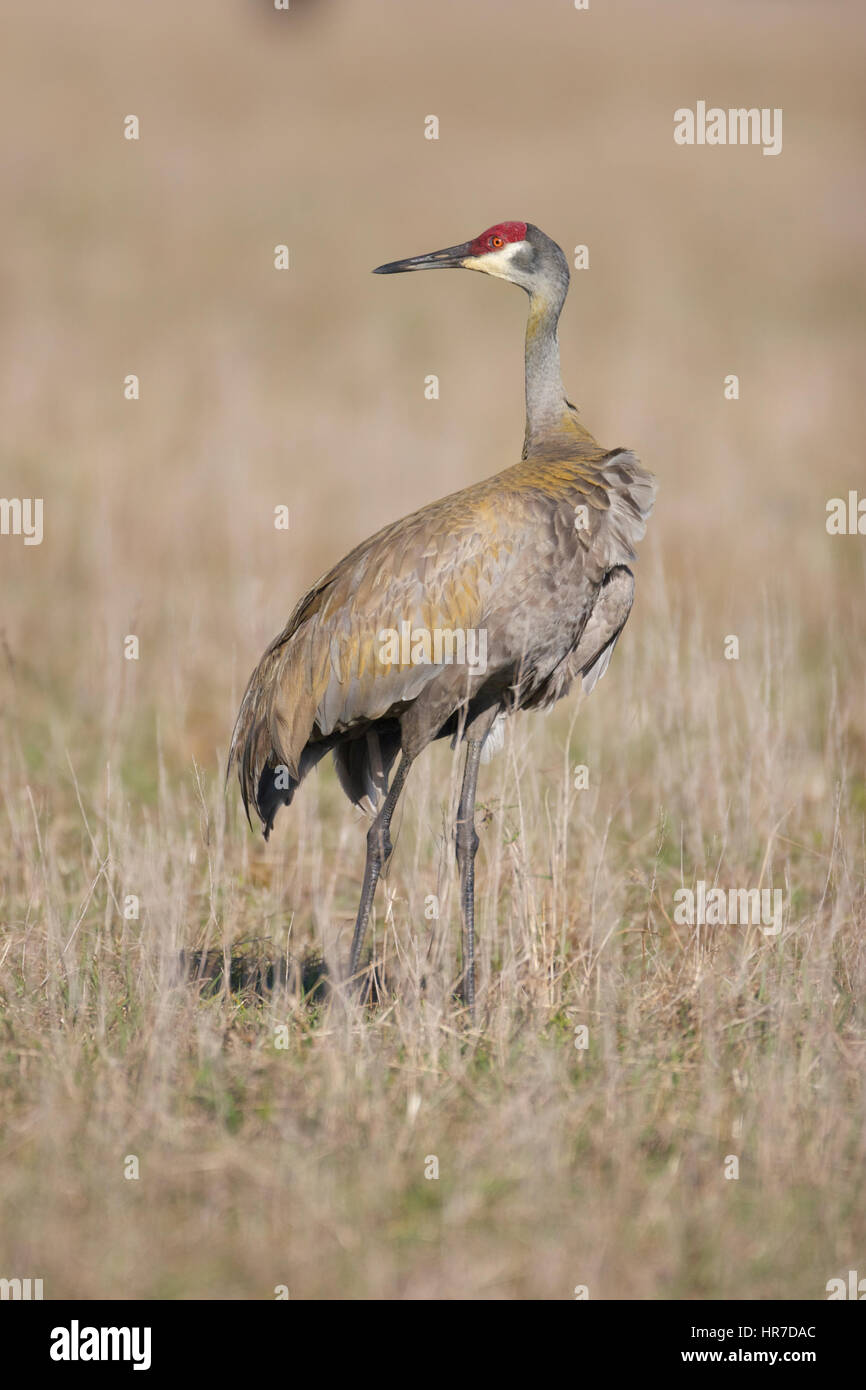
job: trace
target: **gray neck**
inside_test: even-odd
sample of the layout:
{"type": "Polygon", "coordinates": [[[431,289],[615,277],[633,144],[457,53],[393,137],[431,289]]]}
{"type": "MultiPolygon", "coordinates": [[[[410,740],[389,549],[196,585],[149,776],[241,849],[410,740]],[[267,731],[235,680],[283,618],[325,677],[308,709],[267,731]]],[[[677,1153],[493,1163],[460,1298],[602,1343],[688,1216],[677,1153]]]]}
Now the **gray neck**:
{"type": "Polygon", "coordinates": [[[561,377],[557,324],[567,290],[567,285],[558,286],[531,294],[526,333],[525,366],[526,420],[525,451],[551,434],[555,434],[569,413],[561,377]]]}

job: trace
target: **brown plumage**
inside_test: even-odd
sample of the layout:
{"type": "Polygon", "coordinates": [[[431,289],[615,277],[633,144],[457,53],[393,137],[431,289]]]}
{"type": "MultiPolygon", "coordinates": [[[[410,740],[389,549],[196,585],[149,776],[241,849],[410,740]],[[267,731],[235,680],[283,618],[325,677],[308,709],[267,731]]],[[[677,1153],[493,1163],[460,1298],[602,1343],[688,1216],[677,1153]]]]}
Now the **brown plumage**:
{"type": "Polygon", "coordinates": [[[565,694],[578,677],[588,691],[603,674],[632,604],[634,544],[643,536],[654,495],[654,481],[628,450],[605,451],[590,435],[562,393],[556,327],[568,284],[568,267],[558,246],[529,224],[506,222],[459,247],[379,268],[379,273],[460,265],[510,279],[531,294],[526,350],[527,427],[522,462],[467,489],[427,505],[360,544],[314,585],[261,659],[250,680],[236,722],[228,766],[236,762],[247,815],[254,806],[268,836],[280,805],[288,805],[305,774],[330,750],[349,799],[378,813],[370,828],[364,885],[353,942],[350,973],[355,974],[379,872],[390,854],[389,821],[411,763],[429,742],[443,736],[462,737],[469,746],[457,830],[465,934],[465,994],[471,1010],[474,1004],[474,799],[479,760],[495,723],[514,709],[546,707],[565,694]],[[448,633],[475,634],[475,664],[449,662],[448,633]],[[387,633],[421,634],[420,648],[387,649],[387,633]],[[423,634],[445,633],[442,651],[426,651],[423,634]],[[388,775],[398,753],[403,755],[388,789],[388,775]],[[486,639],[486,664],[476,659],[486,639]]]}

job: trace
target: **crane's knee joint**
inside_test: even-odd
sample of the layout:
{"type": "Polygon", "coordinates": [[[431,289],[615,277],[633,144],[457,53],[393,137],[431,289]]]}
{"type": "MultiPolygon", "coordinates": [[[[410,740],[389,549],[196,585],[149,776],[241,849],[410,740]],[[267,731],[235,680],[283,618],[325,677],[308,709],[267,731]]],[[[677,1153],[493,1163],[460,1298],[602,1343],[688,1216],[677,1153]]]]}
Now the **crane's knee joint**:
{"type": "Polygon", "coordinates": [[[387,863],[392,853],[392,846],[389,827],[374,820],[367,831],[367,838],[368,856],[378,864],[380,868],[387,863]]]}
{"type": "Polygon", "coordinates": [[[457,821],[455,836],[456,849],[458,858],[469,856],[474,858],[480,842],[473,821],[457,821]]]}

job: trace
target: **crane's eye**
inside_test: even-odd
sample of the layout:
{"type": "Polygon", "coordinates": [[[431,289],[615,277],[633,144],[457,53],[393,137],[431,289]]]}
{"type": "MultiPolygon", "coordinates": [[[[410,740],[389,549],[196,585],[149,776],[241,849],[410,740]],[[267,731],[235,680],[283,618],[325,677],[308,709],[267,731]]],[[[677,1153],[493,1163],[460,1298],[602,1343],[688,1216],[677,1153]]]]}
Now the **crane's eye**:
{"type": "Polygon", "coordinates": [[[504,240],[500,235],[495,235],[489,238],[489,242],[490,246],[495,249],[501,249],[504,245],[504,240]]]}

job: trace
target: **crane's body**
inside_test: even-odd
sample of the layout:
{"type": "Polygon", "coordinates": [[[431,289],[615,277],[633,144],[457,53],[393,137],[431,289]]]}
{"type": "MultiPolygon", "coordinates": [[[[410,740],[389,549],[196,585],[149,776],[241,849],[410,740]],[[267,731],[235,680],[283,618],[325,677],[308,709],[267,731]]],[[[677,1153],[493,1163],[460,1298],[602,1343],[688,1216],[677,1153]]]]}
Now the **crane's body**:
{"type": "Polygon", "coordinates": [[[278,807],[289,803],[307,772],[330,751],[348,798],[375,814],[367,838],[367,863],[349,970],[356,973],[379,873],[391,853],[389,822],[412,762],[429,742],[444,736],[466,740],[467,756],[456,829],[465,940],[465,994],[471,1011],[474,1006],[474,804],[479,762],[492,730],[513,710],[549,707],[579,679],[589,691],[604,672],[632,605],[634,545],[643,536],[654,495],[654,481],[629,450],[604,450],[591,436],[562,392],[556,326],[568,285],[568,268],[560,248],[528,223],[502,223],[465,245],[381,267],[378,273],[451,266],[479,269],[519,284],[531,295],[526,348],[526,432],[521,462],[384,528],[353,550],[313,586],[262,658],[250,680],[237,720],[229,762],[236,761],[245,807],[254,806],[268,836],[278,807]],[[454,633],[475,635],[475,661],[454,662],[454,633]],[[387,644],[387,634],[446,634],[439,650],[431,642],[387,644]]]}

